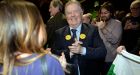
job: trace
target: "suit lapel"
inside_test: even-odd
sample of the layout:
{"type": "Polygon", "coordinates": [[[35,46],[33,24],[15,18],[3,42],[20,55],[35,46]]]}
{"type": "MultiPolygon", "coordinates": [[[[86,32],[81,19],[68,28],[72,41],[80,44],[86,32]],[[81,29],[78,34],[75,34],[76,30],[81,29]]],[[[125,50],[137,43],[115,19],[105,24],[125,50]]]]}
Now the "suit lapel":
{"type": "Polygon", "coordinates": [[[80,35],[79,40],[83,42],[83,45],[87,43],[86,42],[89,30],[85,24],[82,24],[80,35]],[[83,34],[83,38],[82,36],[83,34]],[[85,35],[85,39],[84,37],[85,35]]]}
{"type": "MultiPolygon", "coordinates": [[[[85,45],[86,43],[86,42],[89,30],[87,26],[84,24],[82,24],[80,35],[79,40],[82,41],[85,45]],[[85,38],[82,39],[81,34],[85,35],[85,38]]],[[[64,31],[64,35],[65,45],[68,46],[69,46],[73,43],[71,39],[66,39],[66,36],[70,36],[71,38],[70,28],[67,26],[64,31]]]]}
{"type": "Polygon", "coordinates": [[[72,41],[71,42],[71,37],[70,28],[68,26],[65,28],[64,35],[65,45],[68,46],[70,46],[72,41]],[[70,38],[69,39],[69,37],[70,37],[70,38]]]}

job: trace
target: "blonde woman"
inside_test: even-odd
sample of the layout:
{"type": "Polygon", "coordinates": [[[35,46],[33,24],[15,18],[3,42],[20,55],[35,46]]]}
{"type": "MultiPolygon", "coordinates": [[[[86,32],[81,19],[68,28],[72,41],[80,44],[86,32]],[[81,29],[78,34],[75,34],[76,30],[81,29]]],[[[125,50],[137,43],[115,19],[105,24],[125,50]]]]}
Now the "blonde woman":
{"type": "Polygon", "coordinates": [[[3,75],[64,75],[63,69],[62,68],[58,60],[55,59],[52,55],[45,51],[44,50],[42,47],[46,41],[46,33],[43,21],[41,16],[36,6],[32,3],[24,1],[4,2],[4,1],[0,3],[0,45],[0,63],[1,63],[3,67],[3,72],[2,70],[3,75]]]}

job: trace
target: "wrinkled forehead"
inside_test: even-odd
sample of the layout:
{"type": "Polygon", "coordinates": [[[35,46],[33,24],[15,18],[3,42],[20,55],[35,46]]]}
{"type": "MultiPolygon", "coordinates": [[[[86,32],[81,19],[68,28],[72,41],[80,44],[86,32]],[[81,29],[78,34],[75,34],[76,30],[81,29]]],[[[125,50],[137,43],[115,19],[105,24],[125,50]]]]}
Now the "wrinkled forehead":
{"type": "Polygon", "coordinates": [[[65,14],[68,13],[73,12],[77,12],[80,13],[78,12],[82,13],[83,12],[81,7],[77,4],[76,3],[72,3],[68,5],[65,7],[65,14]]]}
{"type": "Polygon", "coordinates": [[[65,10],[75,9],[82,10],[82,8],[80,7],[81,6],[75,3],[72,3],[68,5],[65,7],[65,10]]]}

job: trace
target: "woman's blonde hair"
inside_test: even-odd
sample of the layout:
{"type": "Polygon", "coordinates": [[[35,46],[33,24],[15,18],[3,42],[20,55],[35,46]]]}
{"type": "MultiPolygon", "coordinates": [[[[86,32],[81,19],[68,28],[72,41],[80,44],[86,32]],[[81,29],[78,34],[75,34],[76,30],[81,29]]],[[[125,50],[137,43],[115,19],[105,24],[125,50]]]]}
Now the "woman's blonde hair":
{"type": "Polygon", "coordinates": [[[12,70],[13,66],[16,61],[15,62],[15,57],[14,53],[20,51],[18,52],[29,53],[43,53],[42,47],[46,42],[47,37],[46,34],[45,26],[44,24],[41,16],[38,9],[37,8],[34,4],[26,1],[9,1],[11,2],[2,1],[0,4],[0,61],[3,65],[3,74],[5,75],[9,75],[12,70]],[[42,36],[41,42],[39,38],[39,33],[41,27],[43,34],[42,32],[43,38],[42,36]]]}

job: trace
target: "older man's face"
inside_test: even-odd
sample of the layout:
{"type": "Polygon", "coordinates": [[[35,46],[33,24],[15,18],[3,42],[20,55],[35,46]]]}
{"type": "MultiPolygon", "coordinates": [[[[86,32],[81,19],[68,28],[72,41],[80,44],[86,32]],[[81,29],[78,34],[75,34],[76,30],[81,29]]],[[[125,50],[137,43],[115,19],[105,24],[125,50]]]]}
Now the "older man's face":
{"type": "Polygon", "coordinates": [[[81,7],[76,4],[72,4],[68,5],[65,9],[65,11],[66,17],[68,22],[71,27],[76,27],[82,22],[82,18],[83,12],[81,8],[81,7]]]}
{"type": "Polygon", "coordinates": [[[59,11],[59,7],[57,6],[58,7],[54,7],[52,3],[51,3],[49,8],[50,16],[55,16],[59,11]]]}

